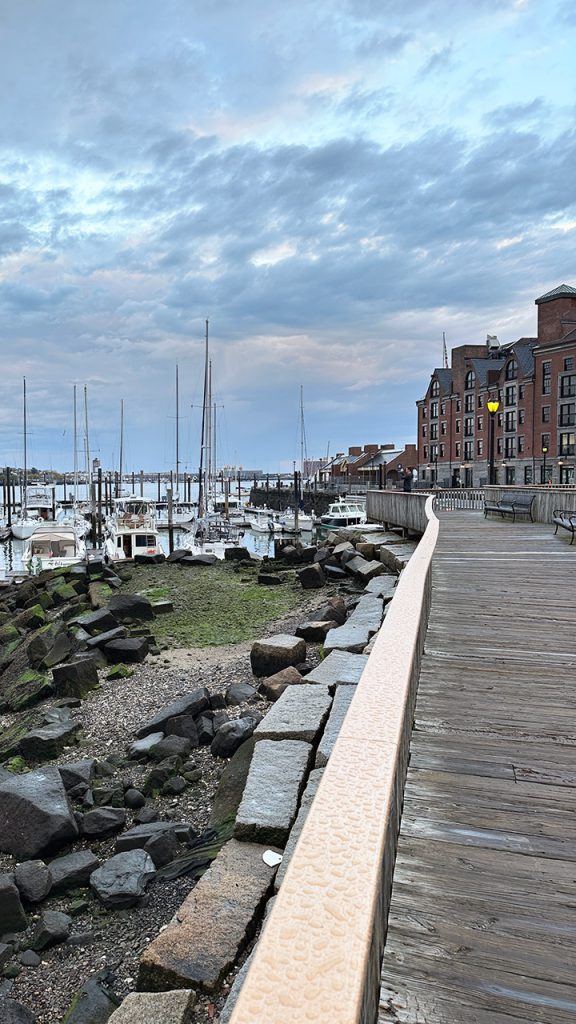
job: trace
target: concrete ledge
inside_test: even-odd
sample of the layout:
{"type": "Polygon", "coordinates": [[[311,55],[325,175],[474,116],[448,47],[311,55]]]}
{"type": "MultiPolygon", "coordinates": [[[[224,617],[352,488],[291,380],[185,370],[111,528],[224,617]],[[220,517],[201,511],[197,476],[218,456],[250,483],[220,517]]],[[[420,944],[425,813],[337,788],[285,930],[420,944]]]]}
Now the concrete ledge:
{"type": "Polygon", "coordinates": [[[196,994],[190,990],[182,989],[157,993],[131,993],[125,998],[120,1006],[109,1019],[108,1024],[190,1024],[193,1009],[196,999],[196,994]]]}
{"type": "Polygon", "coordinates": [[[425,514],[429,523],[422,541],[400,578],[396,592],[341,729],[249,969],[231,1019],[231,1024],[301,1024],[305,1021],[338,1024],[367,1024],[376,1020],[379,995],[380,971],[416,692],[429,611],[431,563],[439,528],[429,497],[425,514]]]}

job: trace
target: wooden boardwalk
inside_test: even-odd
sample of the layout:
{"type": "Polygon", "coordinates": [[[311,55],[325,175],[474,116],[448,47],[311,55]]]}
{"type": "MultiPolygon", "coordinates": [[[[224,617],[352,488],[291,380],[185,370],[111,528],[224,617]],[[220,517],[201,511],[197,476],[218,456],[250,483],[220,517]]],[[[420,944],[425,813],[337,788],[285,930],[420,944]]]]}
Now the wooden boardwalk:
{"type": "Polygon", "coordinates": [[[478,513],[442,513],[440,535],[433,563],[432,611],[421,673],[382,978],[379,1024],[567,1024],[576,1022],[576,552],[547,525],[486,520],[478,513]]]}

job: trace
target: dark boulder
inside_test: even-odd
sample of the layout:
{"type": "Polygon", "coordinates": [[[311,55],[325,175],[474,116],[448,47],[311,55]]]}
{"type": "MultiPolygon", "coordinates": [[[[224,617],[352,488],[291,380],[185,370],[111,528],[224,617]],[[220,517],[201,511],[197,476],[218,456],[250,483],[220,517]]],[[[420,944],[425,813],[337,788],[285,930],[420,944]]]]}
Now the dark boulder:
{"type": "Polygon", "coordinates": [[[63,1019],[63,1024],[105,1024],[120,1004],[121,1000],[112,990],[112,973],[108,970],[104,970],[93,976],[81,987],[74,997],[70,1006],[63,1019]]]}
{"type": "Polygon", "coordinates": [[[78,625],[92,635],[109,631],[117,627],[118,621],[109,609],[102,608],[82,615],[75,620],[78,625]]]}
{"type": "Polygon", "coordinates": [[[196,722],[193,716],[189,715],[180,715],[172,718],[167,721],[165,727],[166,736],[173,735],[187,738],[190,742],[192,748],[199,746],[199,740],[196,722]]]}
{"type": "Polygon", "coordinates": [[[245,682],[236,682],[228,686],[225,697],[227,705],[232,706],[240,705],[247,702],[253,703],[258,700],[258,694],[256,689],[251,685],[245,682]]]}
{"type": "Polygon", "coordinates": [[[49,868],[52,878],[52,884],[51,895],[59,895],[77,888],[88,886],[91,874],[99,865],[99,859],[89,850],[81,850],[58,858],[50,862],[49,868]]]}
{"type": "Polygon", "coordinates": [[[166,559],[165,555],[161,553],[156,554],[136,554],[134,558],[134,563],[137,564],[147,565],[154,564],[162,564],[166,559]]]}
{"type": "MultiPolygon", "coordinates": [[[[0,994],[0,1021],[4,1024],[36,1024],[36,1017],[28,1008],[15,1000],[6,997],[0,994]]],[[[94,1024],[99,1024],[99,1022],[94,1022],[94,1024]]]]}
{"type": "Polygon", "coordinates": [[[60,943],[65,942],[69,935],[72,921],[71,917],[61,912],[50,910],[44,912],[37,926],[32,939],[32,948],[36,951],[42,951],[60,943]]]}
{"type": "Polygon", "coordinates": [[[104,906],[111,909],[116,909],[134,906],[143,896],[148,885],[156,875],[154,863],[150,856],[142,849],[134,849],[114,855],[94,872],[90,880],[90,885],[104,906]]]}
{"type": "Polygon", "coordinates": [[[47,760],[57,757],[65,747],[74,741],[80,728],[80,724],[68,719],[60,722],[54,722],[31,730],[22,737],[20,744],[20,749],[23,756],[30,761],[40,761],[47,760]]]}
{"type": "Polygon", "coordinates": [[[199,566],[208,566],[216,564],[218,560],[217,556],[213,554],[207,553],[205,554],[190,555],[180,559],[180,565],[188,567],[199,566]]]}
{"type": "Polygon", "coordinates": [[[163,867],[174,859],[179,853],[181,848],[174,831],[163,831],[151,836],[144,846],[144,850],[151,858],[156,868],[163,867]]]}
{"type": "Polygon", "coordinates": [[[96,762],[92,757],[81,761],[64,764],[57,766],[66,790],[68,791],[76,786],[80,784],[90,785],[93,779],[96,762]]]}
{"type": "Polygon", "coordinates": [[[175,550],[167,556],[166,561],[169,563],[176,563],[180,562],[183,558],[191,555],[192,553],[190,549],[183,548],[185,549],[177,549],[175,550]]]}
{"type": "Polygon", "coordinates": [[[28,927],[28,921],[20,899],[20,894],[12,874],[0,873],[0,932],[4,934],[23,931],[28,927]]]}
{"type": "Polygon", "coordinates": [[[0,782],[0,849],[22,860],[36,857],[41,854],[53,852],[77,836],[78,830],[58,769],[52,765],[21,775],[15,775],[10,779],[3,778],[0,782]]]}
{"type": "Polygon", "coordinates": [[[150,756],[155,760],[160,762],[166,758],[173,757],[181,758],[186,756],[192,748],[192,744],[189,738],[185,736],[174,734],[166,736],[155,744],[150,750],[150,756]]]}
{"type": "Polygon", "coordinates": [[[133,620],[152,620],[154,616],[152,605],[149,599],[142,595],[136,594],[126,594],[124,595],[116,595],[111,598],[108,604],[108,608],[115,618],[121,621],[128,619],[133,620]]]}
{"type": "Polygon", "coordinates": [[[93,636],[86,642],[87,648],[91,650],[95,648],[105,649],[108,643],[123,639],[127,637],[127,630],[125,626],[117,626],[114,628],[93,636]]]}
{"type": "Polygon", "coordinates": [[[306,590],[311,589],[318,589],[324,586],[326,581],[324,573],[320,564],[316,562],[306,566],[298,572],[298,577],[300,581],[302,588],[306,590]]]}
{"type": "Polygon", "coordinates": [[[246,547],[240,546],[236,547],[225,548],[224,557],[226,561],[239,561],[250,560],[250,553],[246,547]]]}
{"type": "Polygon", "coordinates": [[[115,847],[118,852],[123,852],[136,849],[143,849],[151,838],[168,833],[173,833],[180,842],[188,842],[193,836],[193,831],[189,823],[179,822],[154,820],[149,822],[139,824],[117,837],[115,847]]]}
{"type": "Polygon", "coordinates": [[[28,903],[39,903],[49,894],[52,884],[52,877],[49,867],[41,860],[29,860],[17,864],[15,868],[15,881],[21,896],[28,903]]]}
{"type": "Polygon", "coordinates": [[[108,807],[104,806],[93,809],[85,814],[82,821],[82,832],[85,837],[98,839],[106,837],[123,828],[126,820],[126,811],[122,808],[108,807]]]}
{"type": "Polygon", "coordinates": [[[213,756],[228,758],[232,756],[245,741],[251,737],[262,716],[255,714],[254,716],[246,717],[223,724],[216,733],[210,749],[213,756]]]}
{"type": "Polygon", "coordinates": [[[163,730],[167,721],[181,715],[190,715],[195,717],[210,707],[210,697],[207,689],[203,687],[198,689],[166,706],[135,733],[138,738],[144,737],[151,733],[163,730]]]}
{"type": "Polygon", "coordinates": [[[63,696],[83,697],[97,686],[99,682],[96,661],[90,657],[75,660],[56,666],[52,671],[54,689],[58,695],[63,696]]]}
{"type": "Polygon", "coordinates": [[[105,644],[104,651],[105,655],[108,661],[113,664],[121,663],[125,664],[132,663],[139,663],[145,660],[149,652],[149,642],[147,637],[127,637],[124,639],[115,639],[105,644]]]}

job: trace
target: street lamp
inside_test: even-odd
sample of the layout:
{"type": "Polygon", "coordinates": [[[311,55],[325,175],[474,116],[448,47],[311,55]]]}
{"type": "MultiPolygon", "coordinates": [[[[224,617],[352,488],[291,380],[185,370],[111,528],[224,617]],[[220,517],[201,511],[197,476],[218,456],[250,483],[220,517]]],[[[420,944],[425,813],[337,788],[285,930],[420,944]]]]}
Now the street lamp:
{"type": "Polygon", "coordinates": [[[563,480],[563,464],[564,466],[563,460],[559,460],[558,462],[559,478],[559,482],[561,485],[564,481],[563,480]]]}
{"type": "Polygon", "coordinates": [[[492,399],[487,402],[487,408],[490,415],[489,436],[489,484],[491,485],[495,484],[494,453],[495,416],[498,411],[500,403],[497,399],[492,399]]]}
{"type": "Polygon", "coordinates": [[[546,458],[548,451],[548,447],[543,445],[542,449],[543,457],[543,478],[542,482],[546,485],[546,458]]]}

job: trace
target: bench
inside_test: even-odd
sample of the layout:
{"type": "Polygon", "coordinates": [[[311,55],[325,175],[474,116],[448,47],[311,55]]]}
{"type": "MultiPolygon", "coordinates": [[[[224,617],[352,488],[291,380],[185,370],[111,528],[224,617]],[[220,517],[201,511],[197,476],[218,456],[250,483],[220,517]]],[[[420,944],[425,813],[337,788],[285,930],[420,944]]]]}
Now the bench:
{"type": "Polygon", "coordinates": [[[535,499],[535,495],[517,495],[517,496],[495,501],[484,501],[484,516],[486,517],[488,513],[494,513],[499,514],[503,517],[509,515],[515,520],[517,515],[528,515],[533,523],[532,506],[535,499]]]}
{"type": "Polygon", "coordinates": [[[555,536],[558,532],[558,529],[561,528],[565,529],[572,534],[570,544],[573,544],[576,527],[576,511],[557,509],[553,513],[553,517],[552,521],[555,525],[555,536]]]}

